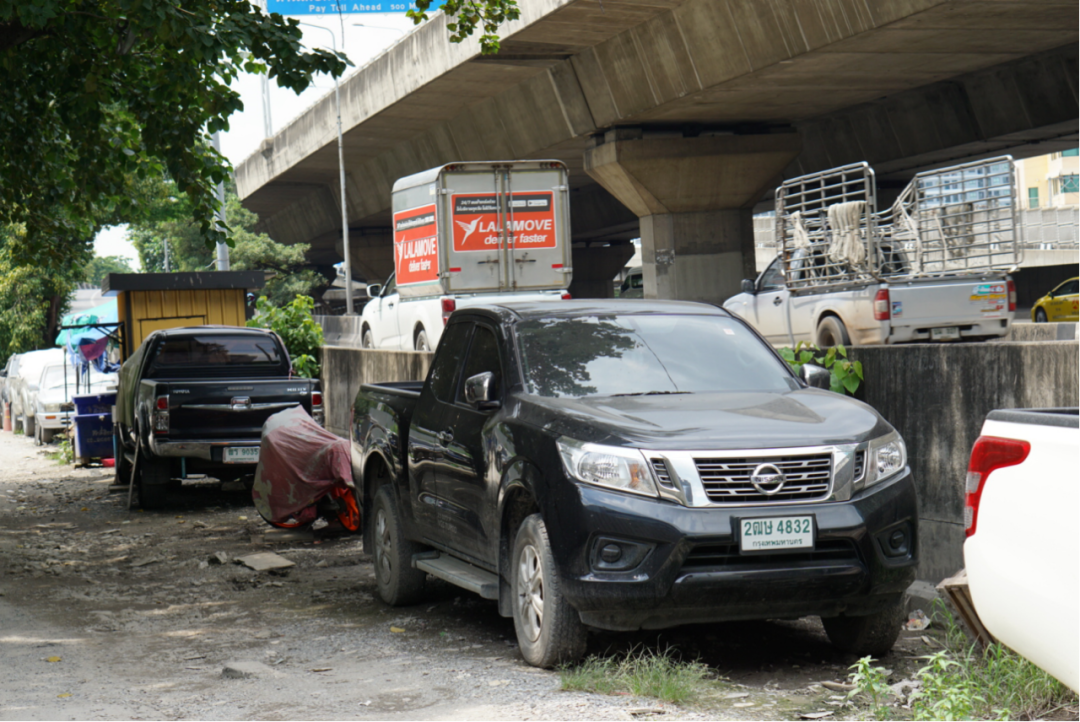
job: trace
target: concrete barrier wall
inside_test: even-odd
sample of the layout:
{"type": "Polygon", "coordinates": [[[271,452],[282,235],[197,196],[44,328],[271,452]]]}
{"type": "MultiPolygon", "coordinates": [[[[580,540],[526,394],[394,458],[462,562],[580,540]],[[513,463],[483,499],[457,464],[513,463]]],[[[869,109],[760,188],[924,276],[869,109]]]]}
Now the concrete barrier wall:
{"type": "MultiPolygon", "coordinates": [[[[1078,395],[1078,344],[1072,340],[1021,343],[926,344],[853,348],[850,357],[862,361],[866,380],[858,396],[876,409],[903,434],[919,492],[921,561],[919,578],[934,584],[962,568],[963,518],[963,486],[970,450],[989,411],[998,408],[1080,406],[1078,395]]],[[[424,380],[433,354],[367,350],[324,346],[323,381],[328,430],[347,438],[351,405],[362,382],[424,380]]]]}
{"type": "Polygon", "coordinates": [[[353,347],[358,348],[362,347],[361,326],[361,319],[359,315],[351,316],[328,316],[316,315],[313,319],[323,328],[325,346],[346,347],[353,347]]]}
{"type": "Polygon", "coordinates": [[[427,353],[373,350],[345,347],[323,346],[322,382],[326,420],[326,428],[337,435],[348,438],[351,408],[361,385],[365,383],[416,380],[425,380],[433,354],[427,353]]]}
{"type": "Polygon", "coordinates": [[[859,396],[895,426],[906,441],[910,464],[917,483],[920,507],[920,579],[935,583],[963,568],[963,486],[971,448],[978,435],[985,417],[992,409],[1009,408],[1078,406],[1078,343],[1049,341],[1025,343],[959,344],[924,344],[893,346],[858,347],[851,350],[850,357],[863,363],[865,379],[859,396]]]}

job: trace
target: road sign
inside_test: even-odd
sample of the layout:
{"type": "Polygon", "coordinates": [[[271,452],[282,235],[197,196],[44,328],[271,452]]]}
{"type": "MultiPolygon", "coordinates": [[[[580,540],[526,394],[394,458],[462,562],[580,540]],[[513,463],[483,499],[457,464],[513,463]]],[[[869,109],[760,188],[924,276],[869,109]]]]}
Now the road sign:
{"type": "MultiPolygon", "coordinates": [[[[383,13],[403,14],[407,11],[416,8],[415,3],[407,0],[348,0],[341,2],[331,2],[323,0],[267,0],[267,11],[289,16],[296,15],[323,15],[383,13]]],[[[444,0],[434,0],[429,8],[429,12],[437,9],[442,5],[444,0]]]]}

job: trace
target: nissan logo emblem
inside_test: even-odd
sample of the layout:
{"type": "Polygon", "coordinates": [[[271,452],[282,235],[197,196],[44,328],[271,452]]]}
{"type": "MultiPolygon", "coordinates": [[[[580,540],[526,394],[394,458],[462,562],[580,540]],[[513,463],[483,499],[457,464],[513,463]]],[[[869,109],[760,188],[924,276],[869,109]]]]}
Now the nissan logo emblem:
{"type": "Polygon", "coordinates": [[[783,473],[774,465],[766,463],[758,465],[754,470],[750,477],[751,484],[761,493],[767,496],[771,496],[776,494],[782,490],[786,479],[783,473]]]}

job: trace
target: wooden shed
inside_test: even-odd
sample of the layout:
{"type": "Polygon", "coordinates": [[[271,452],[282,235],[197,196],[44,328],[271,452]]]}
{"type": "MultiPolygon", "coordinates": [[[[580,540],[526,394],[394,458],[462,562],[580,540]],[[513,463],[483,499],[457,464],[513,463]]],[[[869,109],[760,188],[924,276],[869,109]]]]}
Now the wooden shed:
{"type": "Polygon", "coordinates": [[[102,285],[103,295],[118,297],[117,308],[122,341],[122,357],[125,361],[151,332],[162,329],[202,325],[244,326],[247,319],[246,298],[248,293],[262,288],[266,279],[263,271],[216,271],[137,274],[109,273],[102,285]]]}

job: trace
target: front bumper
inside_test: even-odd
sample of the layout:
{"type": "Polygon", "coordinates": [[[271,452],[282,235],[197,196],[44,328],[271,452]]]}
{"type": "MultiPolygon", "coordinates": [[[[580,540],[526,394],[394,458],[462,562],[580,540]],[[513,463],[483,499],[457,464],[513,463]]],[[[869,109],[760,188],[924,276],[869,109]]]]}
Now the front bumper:
{"type": "Polygon", "coordinates": [[[855,495],[850,501],[803,505],[729,508],[717,507],[695,508],[577,485],[580,505],[563,504],[548,528],[565,595],[587,625],[612,630],[667,627],[687,623],[812,616],[856,615],[873,613],[897,601],[915,577],[918,560],[916,493],[909,469],[898,476],[855,495]],[[739,554],[737,534],[739,518],[813,515],[816,529],[815,549],[750,555],[739,554]],[[613,539],[646,548],[636,567],[618,572],[598,571],[597,548],[613,539]],[[905,540],[900,551],[890,547],[887,539],[900,530],[905,540]]]}
{"type": "MultiPolygon", "coordinates": [[[[193,440],[171,441],[167,439],[151,438],[149,444],[151,451],[155,456],[169,458],[200,459],[213,462],[222,462],[225,448],[242,448],[259,447],[260,439],[193,440]]],[[[243,465],[238,462],[232,462],[238,465],[243,465]]]]}
{"type": "Polygon", "coordinates": [[[60,430],[70,426],[72,417],[74,416],[74,412],[50,412],[38,410],[35,415],[35,421],[41,428],[51,430],[60,430]]]}

